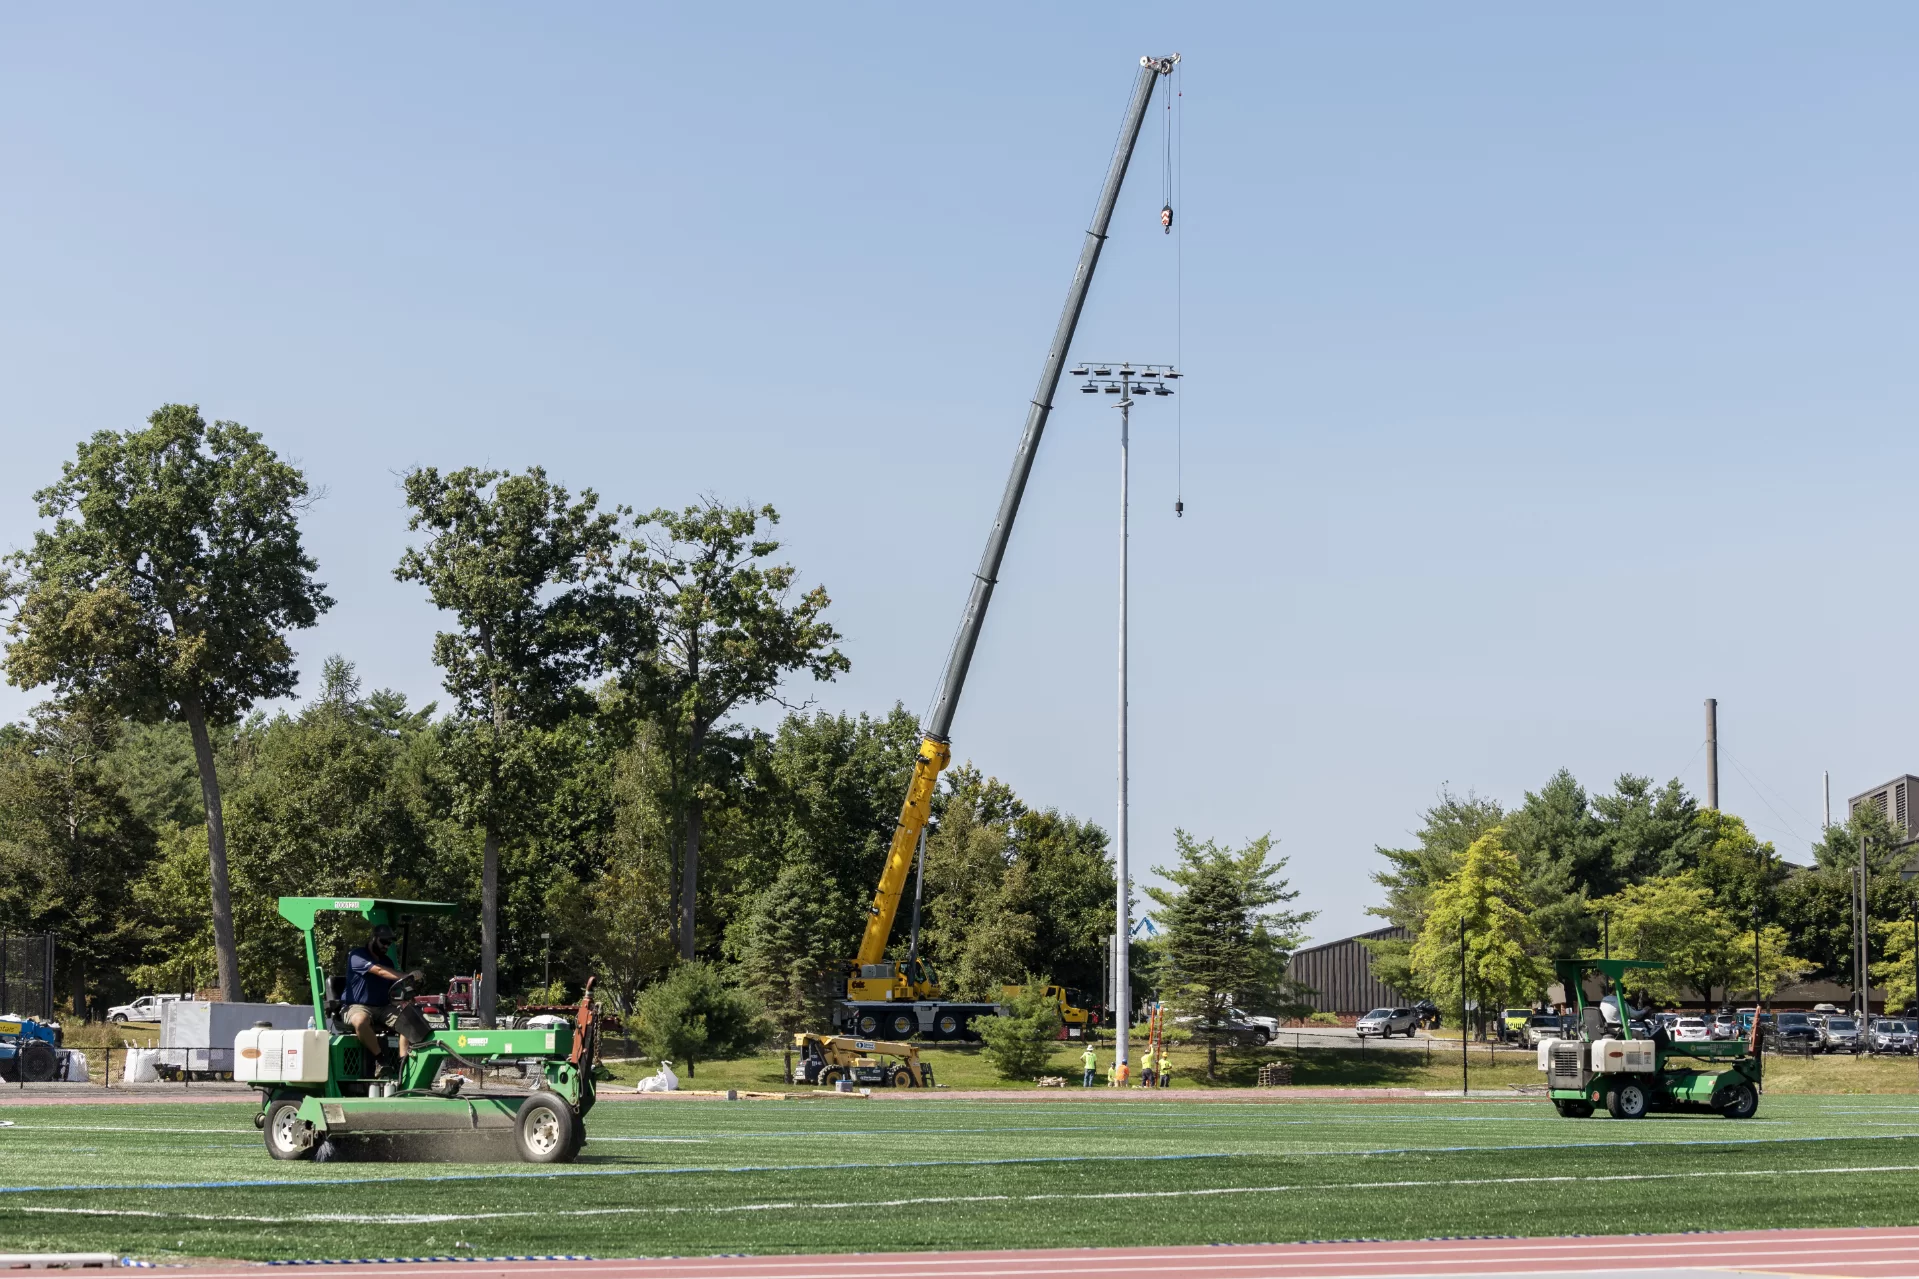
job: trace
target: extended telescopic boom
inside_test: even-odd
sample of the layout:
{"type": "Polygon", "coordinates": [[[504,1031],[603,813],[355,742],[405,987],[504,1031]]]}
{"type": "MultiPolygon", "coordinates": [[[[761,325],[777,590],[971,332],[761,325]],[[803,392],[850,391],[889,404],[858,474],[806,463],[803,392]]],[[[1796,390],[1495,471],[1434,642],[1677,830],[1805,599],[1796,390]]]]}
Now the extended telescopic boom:
{"type": "Polygon", "coordinates": [[[1164,58],[1144,57],[1100,197],[1029,410],[1023,435],[980,563],[938,693],[923,728],[923,740],[885,868],[872,904],[856,962],[864,966],[882,961],[919,838],[928,818],[938,775],[950,761],[949,732],[1013,526],[1129,163],[1158,79],[1171,72],[1179,57],[1175,54],[1164,58]]]}

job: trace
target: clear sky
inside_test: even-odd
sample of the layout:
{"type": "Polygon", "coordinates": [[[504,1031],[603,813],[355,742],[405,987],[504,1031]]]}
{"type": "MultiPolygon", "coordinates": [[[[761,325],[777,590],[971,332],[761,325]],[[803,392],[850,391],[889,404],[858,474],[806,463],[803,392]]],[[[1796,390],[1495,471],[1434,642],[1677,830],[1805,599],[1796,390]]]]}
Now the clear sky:
{"type": "MultiPolygon", "coordinates": [[[[1186,121],[1178,236],[1161,235],[1159,119],[1150,122],[1081,331],[1080,356],[1184,361],[1184,519],[1175,520],[1174,411],[1156,399],[1134,419],[1134,856],[1164,863],[1175,826],[1232,841],[1275,833],[1323,939],[1366,927],[1374,844],[1401,842],[1443,785],[1516,801],[1563,765],[1595,788],[1627,769],[1703,787],[1702,699],[1720,698],[1723,802],[1797,859],[1818,825],[1822,768],[1839,798],[1919,765],[1912,737],[1914,407],[1919,9],[1728,4],[1581,12],[1532,6],[1059,6],[154,6],[9,8],[0,27],[0,546],[23,545],[37,522],[30,499],[81,437],[179,399],[258,429],[326,490],[306,529],[338,607],[298,641],[303,672],[342,652],[371,684],[435,698],[434,611],[390,572],[407,538],[397,475],[412,464],[528,466],[642,509],[713,496],[777,505],[791,559],[832,594],[853,672],[814,694],[825,708],[924,710],[962,603],[1140,54],[1181,51],[1186,121]],[[1183,244],[1183,335],[1176,332],[1175,244],[1183,244]]],[[[1066,392],[1047,436],[955,731],[956,751],[1035,801],[1112,823],[1117,425],[1106,399],[1066,392]]]]}

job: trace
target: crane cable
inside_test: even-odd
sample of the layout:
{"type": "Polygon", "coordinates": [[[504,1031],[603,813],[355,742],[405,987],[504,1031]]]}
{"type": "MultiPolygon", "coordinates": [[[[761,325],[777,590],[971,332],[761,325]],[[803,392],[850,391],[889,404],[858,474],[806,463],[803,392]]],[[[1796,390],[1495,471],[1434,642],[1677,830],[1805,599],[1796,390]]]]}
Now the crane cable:
{"type": "MultiPolygon", "coordinates": [[[[1172,75],[1167,78],[1167,95],[1163,123],[1161,224],[1167,236],[1173,233],[1175,202],[1183,203],[1183,93],[1182,64],[1176,64],[1172,75]]],[[[1183,240],[1175,240],[1175,285],[1174,289],[1175,357],[1174,367],[1183,375],[1183,240]]],[[[1183,517],[1183,388],[1176,406],[1176,518],[1183,517]]]]}

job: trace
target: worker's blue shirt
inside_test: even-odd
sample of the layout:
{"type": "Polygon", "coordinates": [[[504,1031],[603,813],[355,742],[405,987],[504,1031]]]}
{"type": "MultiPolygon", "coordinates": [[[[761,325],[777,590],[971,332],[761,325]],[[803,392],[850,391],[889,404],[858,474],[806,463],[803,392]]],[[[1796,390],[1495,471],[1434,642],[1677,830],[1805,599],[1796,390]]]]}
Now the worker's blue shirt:
{"type": "Polygon", "coordinates": [[[376,1007],[386,1005],[394,981],[370,971],[376,963],[383,967],[391,967],[385,959],[378,959],[365,947],[354,947],[348,954],[348,972],[343,998],[346,1005],[361,1004],[376,1007]]]}

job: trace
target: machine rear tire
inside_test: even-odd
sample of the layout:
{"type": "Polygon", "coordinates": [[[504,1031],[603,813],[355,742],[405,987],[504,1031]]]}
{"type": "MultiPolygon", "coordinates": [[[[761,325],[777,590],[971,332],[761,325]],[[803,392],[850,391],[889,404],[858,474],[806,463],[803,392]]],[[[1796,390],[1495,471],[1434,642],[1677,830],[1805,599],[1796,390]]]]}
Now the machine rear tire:
{"type": "Polygon", "coordinates": [[[580,1125],[565,1101],[555,1094],[541,1092],[530,1095],[520,1108],[516,1125],[516,1142],[522,1161],[536,1163],[554,1163],[569,1162],[577,1152],[575,1133],[580,1125]]]}
{"type": "Polygon", "coordinates": [[[839,1082],[848,1077],[844,1068],[836,1066],[830,1066],[820,1072],[817,1081],[817,1086],[824,1088],[832,1088],[839,1082]]]}
{"type": "Polygon", "coordinates": [[[1588,1118],[1593,1114],[1594,1108],[1591,1102],[1580,1100],[1555,1100],[1554,1104],[1559,1115],[1566,1118],[1588,1118]]]}
{"type": "Polygon", "coordinates": [[[1610,1116],[1619,1119],[1643,1119],[1650,1111],[1650,1097],[1644,1085],[1631,1080],[1618,1084],[1608,1093],[1607,1106],[1610,1116]]]}
{"type": "Polygon", "coordinates": [[[1758,1093],[1750,1083],[1742,1083],[1726,1091],[1725,1100],[1720,1109],[1721,1115],[1729,1119],[1749,1119],[1756,1113],[1758,1102],[1758,1093]]]}
{"type": "Polygon", "coordinates": [[[266,1112],[262,1127],[265,1143],[270,1156],[277,1160],[300,1160],[313,1158],[318,1146],[309,1127],[298,1119],[299,1101],[282,1100],[272,1104],[266,1112]]]}
{"type": "Polygon", "coordinates": [[[16,1060],[18,1073],[21,1080],[30,1083],[50,1082],[56,1078],[59,1072],[58,1057],[51,1045],[42,1040],[32,1040],[20,1044],[16,1060]]]}
{"type": "Polygon", "coordinates": [[[918,1087],[917,1081],[909,1068],[902,1066],[894,1070],[891,1081],[892,1088],[900,1089],[918,1087]]]}

